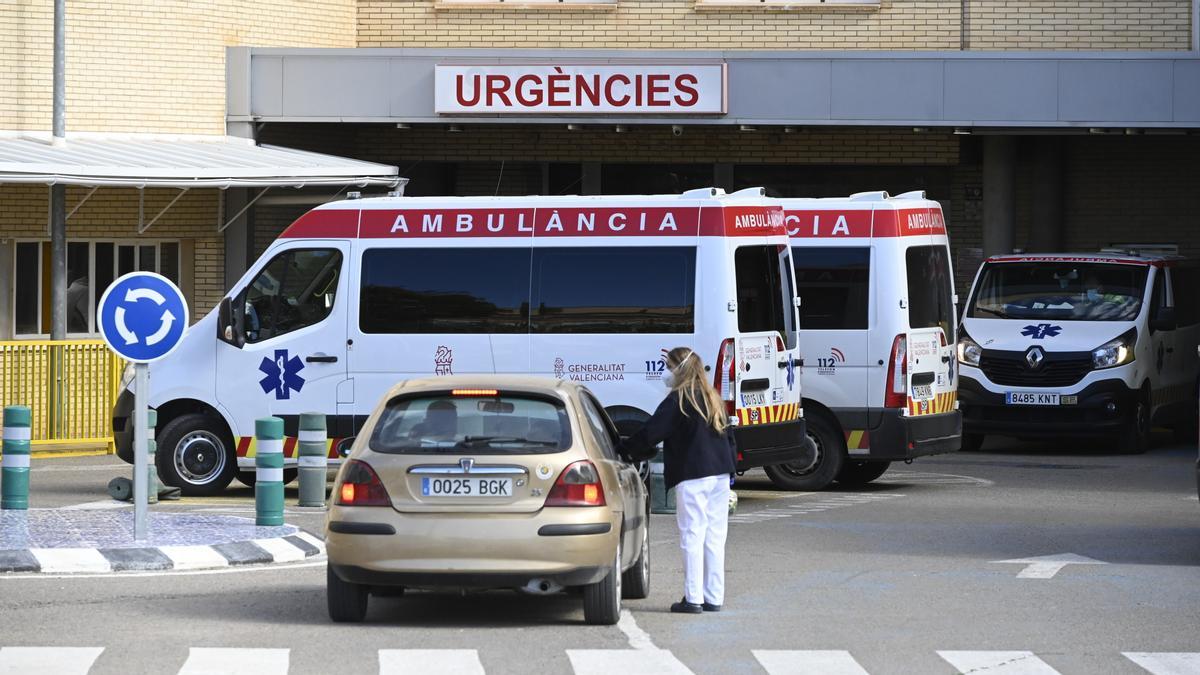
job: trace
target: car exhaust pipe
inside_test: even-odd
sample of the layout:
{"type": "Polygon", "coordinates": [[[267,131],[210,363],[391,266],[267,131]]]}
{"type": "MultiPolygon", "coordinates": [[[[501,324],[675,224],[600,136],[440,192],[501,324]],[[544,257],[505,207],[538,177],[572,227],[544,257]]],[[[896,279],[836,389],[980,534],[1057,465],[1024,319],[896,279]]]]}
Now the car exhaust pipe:
{"type": "Polygon", "coordinates": [[[557,593],[563,590],[563,586],[555,582],[544,579],[532,579],[524,586],[519,589],[521,592],[533,595],[547,595],[557,593]]]}

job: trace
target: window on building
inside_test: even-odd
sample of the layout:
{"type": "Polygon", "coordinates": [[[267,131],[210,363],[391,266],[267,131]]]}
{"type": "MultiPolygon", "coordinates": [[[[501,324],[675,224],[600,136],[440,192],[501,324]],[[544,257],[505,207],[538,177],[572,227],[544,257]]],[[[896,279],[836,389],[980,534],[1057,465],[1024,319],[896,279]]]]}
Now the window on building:
{"type": "MultiPolygon", "coordinates": [[[[179,243],[170,241],[87,241],[71,240],[67,247],[67,332],[70,337],[93,337],[99,334],[96,317],[99,302],[105,290],[119,276],[135,271],[150,271],[162,274],[175,283],[179,283],[180,260],[179,243]]],[[[49,241],[18,241],[14,250],[13,303],[14,334],[19,337],[47,336],[51,330],[51,250],[49,241]]]]}
{"type": "Polygon", "coordinates": [[[801,299],[800,325],[803,330],[850,330],[867,328],[870,279],[870,249],[866,247],[794,247],[792,252],[795,269],[797,293],[801,299]]]}
{"type": "Polygon", "coordinates": [[[543,248],[534,250],[532,333],[690,333],[694,325],[695,249],[687,247],[600,247],[592,249],[568,248],[543,248]]]}
{"type": "Polygon", "coordinates": [[[617,0],[437,0],[438,4],[449,5],[479,5],[496,4],[521,5],[540,4],[555,5],[586,4],[616,4],[617,0]]]}
{"type": "Polygon", "coordinates": [[[247,342],[260,342],[319,323],[327,317],[334,306],[342,262],[342,253],[333,249],[294,249],[279,253],[264,267],[242,293],[235,305],[243,310],[243,323],[247,342]]]}
{"type": "Polygon", "coordinates": [[[510,249],[384,249],[367,250],[363,255],[361,305],[359,323],[361,331],[369,334],[492,333],[528,333],[530,249],[510,249]]]}
{"type": "Polygon", "coordinates": [[[702,6],[763,6],[792,8],[799,7],[846,6],[878,7],[881,0],[696,0],[696,4],[702,6]]]}

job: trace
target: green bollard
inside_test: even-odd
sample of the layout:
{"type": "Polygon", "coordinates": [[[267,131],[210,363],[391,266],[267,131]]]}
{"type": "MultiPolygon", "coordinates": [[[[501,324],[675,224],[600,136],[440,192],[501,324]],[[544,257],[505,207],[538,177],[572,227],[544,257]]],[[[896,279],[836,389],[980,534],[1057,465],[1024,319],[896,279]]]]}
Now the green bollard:
{"type": "Polygon", "coordinates": [[[31,425],[31,412],[28,406],[10,406],[3,409],[3,432],[2,459],[0,459],[0,509],[28,510],[31,425]]]}
{"type": "Polygon", "coordinates": [[[676,510],[675,495],[673,490],[666,490],[664,472],[664,452],[660,449],[650,464],[650,479],[651,513],[656,514],[674,514],[676,510]]]}
{"type": "Polygon", "coordinates": [[[255,492],[256,526],[283,526],[284,491],[283,478],[284,457],[283,452],[283,420],[277,417],[269,417],[256,420],[256,455],[255,459],[256,471],[255,492]]]}
{"type": "Polygon", "coordinates": [[[159,490],[155,455],[156,455],[155,429],[157,422],[157,415],[155,410],[151,409],[148,412],[147,457],[147,495],[149,504],[156,504],[159,500],[159,490]]]}
{"type": "Polygon", "coordinates": [[[300,415],[298,439],[298,453],[299,507],[325,507],[328,460],[328,446],[325,415],[318,413],[305,413],[300,415]]]}

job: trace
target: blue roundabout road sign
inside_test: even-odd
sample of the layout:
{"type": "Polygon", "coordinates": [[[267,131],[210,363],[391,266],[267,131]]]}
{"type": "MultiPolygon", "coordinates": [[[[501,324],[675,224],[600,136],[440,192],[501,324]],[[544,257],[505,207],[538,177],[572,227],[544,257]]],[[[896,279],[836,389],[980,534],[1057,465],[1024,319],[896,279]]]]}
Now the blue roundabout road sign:
{"type": "Polygon", "coordinates": [[[134,272],[123,276],[113,282],[103,294],[98,309],[98,322],[102,336],[111,349],[126,360],[136,363],[148,363],[168,355],[181,341],[189,322],[188,308],[181,292],[170,280],[158,274],[147,272],[134,272]]]}

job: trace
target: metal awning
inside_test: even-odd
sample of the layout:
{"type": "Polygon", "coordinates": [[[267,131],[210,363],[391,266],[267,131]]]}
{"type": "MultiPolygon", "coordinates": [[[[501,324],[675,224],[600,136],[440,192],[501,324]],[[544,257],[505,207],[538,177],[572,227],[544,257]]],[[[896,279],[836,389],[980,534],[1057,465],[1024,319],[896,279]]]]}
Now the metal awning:
{"type": "Polygon", "coordinates": [[[406,180],[398,177],[398,167],[276,146],[257,145],[253,140],[227,136],[84,133],[69,134],[65,143],[54,146],[48,133],[0,131],[0,183],[79,185],[97,187],[169,188],[187,189],[196,188],[350,186],[399,186],[406,180]]]}

